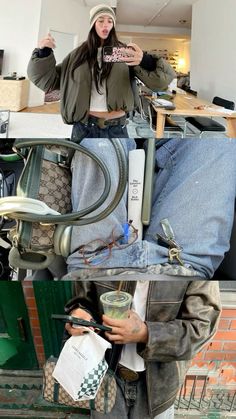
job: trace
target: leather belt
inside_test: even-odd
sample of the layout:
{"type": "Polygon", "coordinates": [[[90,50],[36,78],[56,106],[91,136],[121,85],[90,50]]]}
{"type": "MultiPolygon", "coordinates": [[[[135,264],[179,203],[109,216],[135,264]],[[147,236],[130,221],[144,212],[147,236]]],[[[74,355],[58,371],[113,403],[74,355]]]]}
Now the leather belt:
{"type": "Polygon", "coordinates": [[[93,124],[97,125],[100,129],[103,129],[109,126],[126,125],[126,115],[116,118],[111,119],[99,118],[95,116],[91,115],[90,115],[88,119],[88,126],[89,124],[93,124]]]}
{"type": "Polygon", "coordinates": [[[131,370],[126,367],[122,365],[118,364],[116,372],[117,376],[125,380],[125,381],[132,382],[139,380],[141,377],[145,372],[145,371],[138,372],[136,371],[131,370]]]}

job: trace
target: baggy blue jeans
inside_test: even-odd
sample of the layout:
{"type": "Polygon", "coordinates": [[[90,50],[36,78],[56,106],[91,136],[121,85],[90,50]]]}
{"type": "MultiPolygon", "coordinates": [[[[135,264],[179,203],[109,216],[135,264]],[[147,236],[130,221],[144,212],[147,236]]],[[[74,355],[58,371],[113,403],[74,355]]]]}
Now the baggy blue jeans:
{"type": "MultiPolygon", "coordinates": [[[[182,248],[181,257],[185,265],[194,269],[204,278],[211,278],[229,248],[230,237],[233,221],[236,190],[236,140],[227,138],[207,139],[200,139],[194,138],[188,139],[173,138],[157,141],[156,160],[157,170],[155,174],[151,220],[150,224],[144,233],[143,240],[133,243],[130,247],[123,249],[113,247],[110,258],[104,262],[101,268],[108,269],[120,267],[125,268],[145,268],[152,265],[169,263],[168,248],[157,242],[155,236],[157,232],[163,235],[160,221],[167,218],[175,234],[176,240],[182,248]]],[[[93,202],[99,195],[103,189],[103,180],[100,171],[93,162],[86,160],[82,154],[76,152],[72,165],[73,180],[72,187],[73,206],[74,210],[83,208],[93,202]]],[[[71,247],[71,254],[68,258],[68,271],[73,271],[80,268],[85,268],[83,259],[78,252],[73,253],[73,249],[94,239],[100,238],[108,241],[114,224],[126,221],[127,217],[126,210],[127,198],[125,194],[115,212],[105,219],[97,223],[81,227],[73,227],[71,247]]],[[[107,139],[84,139],[82,144],[100,155],[109,167],[112,179],[112,191],[103,206],[107,205],[117,186],[118,169],[115,154],[107,139]]],[[[136,146],[133,139],[121,139],[127,152],[136,146]]]]}

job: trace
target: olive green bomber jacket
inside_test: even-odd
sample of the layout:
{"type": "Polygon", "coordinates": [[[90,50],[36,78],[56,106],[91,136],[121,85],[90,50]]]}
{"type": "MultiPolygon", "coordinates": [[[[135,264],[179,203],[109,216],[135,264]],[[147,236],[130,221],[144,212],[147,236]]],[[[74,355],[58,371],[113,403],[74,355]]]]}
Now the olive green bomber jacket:
{"type": "MultiPolygon", "coordinates": [[[[219,285],[217,281],[203,281],[173,280],[171,281],[150,281],[147,302],[145,323],[148,329],[148,342],[144,344],[137,344],[137,352],[145,360],[146,370],[146,382],[150,417],[154,417],[164,411],[173,404],[179,389],[183,381],[191,360],[214,335],[216,331],[221,311],[219,285]]],[[[117,281],[74,281],[75,297],[65,305],[66,314],[76,307],[85,307],[97,321],[101,322],[102,309],[99,298],[102,293],[119,288],[117,281]]],[[[122,289],[133,294],[136,286],[135,281],[123,282],[122,289]]]]}
{"type": "MultiPolygon", "coordinates": [[[[84,122],[87,120],[90,101],[92,78],[91,70],[87,62],[79,66],[74,72],[73,78],[71,73],[75,60],[77,49],[68,54],[61,64],[57,65],[52,51],[49,56],[42,58],[38,58],[38,49],[34,49],[27,70],[29,79],[38,87],[45,92],[60,89],[61,93],[61,114],[64,122],[68,124],[73,124],[79,121],[84,122]]],[[[108,111],[123,110],[126,112],[131,112],[134,106],[134,101],[129,72],[129,67],[124,63],[117,63],[112,66],[110,74],[107,80],[107,99],[108,111]]],[[[150,72],[139,66],[134,66],[134,75],[138,77],[146,86],[153,90],[165,90],[168,86],[175,76],[174,70],[163,58],[153,55],[156,59],[156,69],[150,72]]]]}

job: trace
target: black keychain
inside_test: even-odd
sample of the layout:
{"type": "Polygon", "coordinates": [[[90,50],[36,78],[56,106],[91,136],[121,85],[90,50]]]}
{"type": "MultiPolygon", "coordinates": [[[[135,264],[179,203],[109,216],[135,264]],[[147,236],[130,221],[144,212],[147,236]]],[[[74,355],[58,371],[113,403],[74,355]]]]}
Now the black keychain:
{"type": "Polygon", "coordinates": [[[103,331],[112,331],[112,329],[113,328],[102,325],[101,325],[93,321],[89,321],[76,317],[75,317],[68,315],[53,314],[52,313],[51,318],[56,320],[60,320],[66,323],[70,323],[82,326],[93,327],[99,329],[103,331]]]}

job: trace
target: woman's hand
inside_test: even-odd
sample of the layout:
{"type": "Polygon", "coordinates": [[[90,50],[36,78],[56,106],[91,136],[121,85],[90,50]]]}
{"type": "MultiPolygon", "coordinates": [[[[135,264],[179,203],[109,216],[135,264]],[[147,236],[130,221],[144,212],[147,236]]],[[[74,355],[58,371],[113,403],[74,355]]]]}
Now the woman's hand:
{"type": "Polygon", "coordinates": [[[131,43],[130,42],[124,50],[127,55],[131,55],[123,58],[122,57],[122,61],[126,63],[127,65],[132,66],[138,65],[141,63],[143,56],[143,52],[140,47],[137,44],[131,43]]]}
{"type": "MultiPolygon", "coordinates": [[[[85,327],[69,323],[65,323],[65,328],[70,335],[75,336],[80,336],[88,332],[85,327]]],[[[91,321],[93,320],[90,314],[86,311],[80,308],[76,308],[78,309],[74,309],[70,314],[71,316],[79,318],[84,320],[91,321]]],[[[91,326],[90,329],[94,330],[93,326],[92,328],[91,326]]]]}
{"type": "Polygon", "coordinates": [[[51,35],[49,32],[46,37],[44,37],[41,41],[40,39],[38,47],[41,49],[45,48],[46,47],[54,49],[56,47],[55,40],[51,35]]]}
{"type": "Polygon", "coordinates": [[[114,319],[103,315],[103,324],[107,326],[112,327],[112,332],[106,332],[105,334],[109,341],[119,344],[136,343],[140,342],[147,343],[148,339],[148,330],[146,325],[141,319],[137,313],[131,310],[127,319],[114,319]]]}

